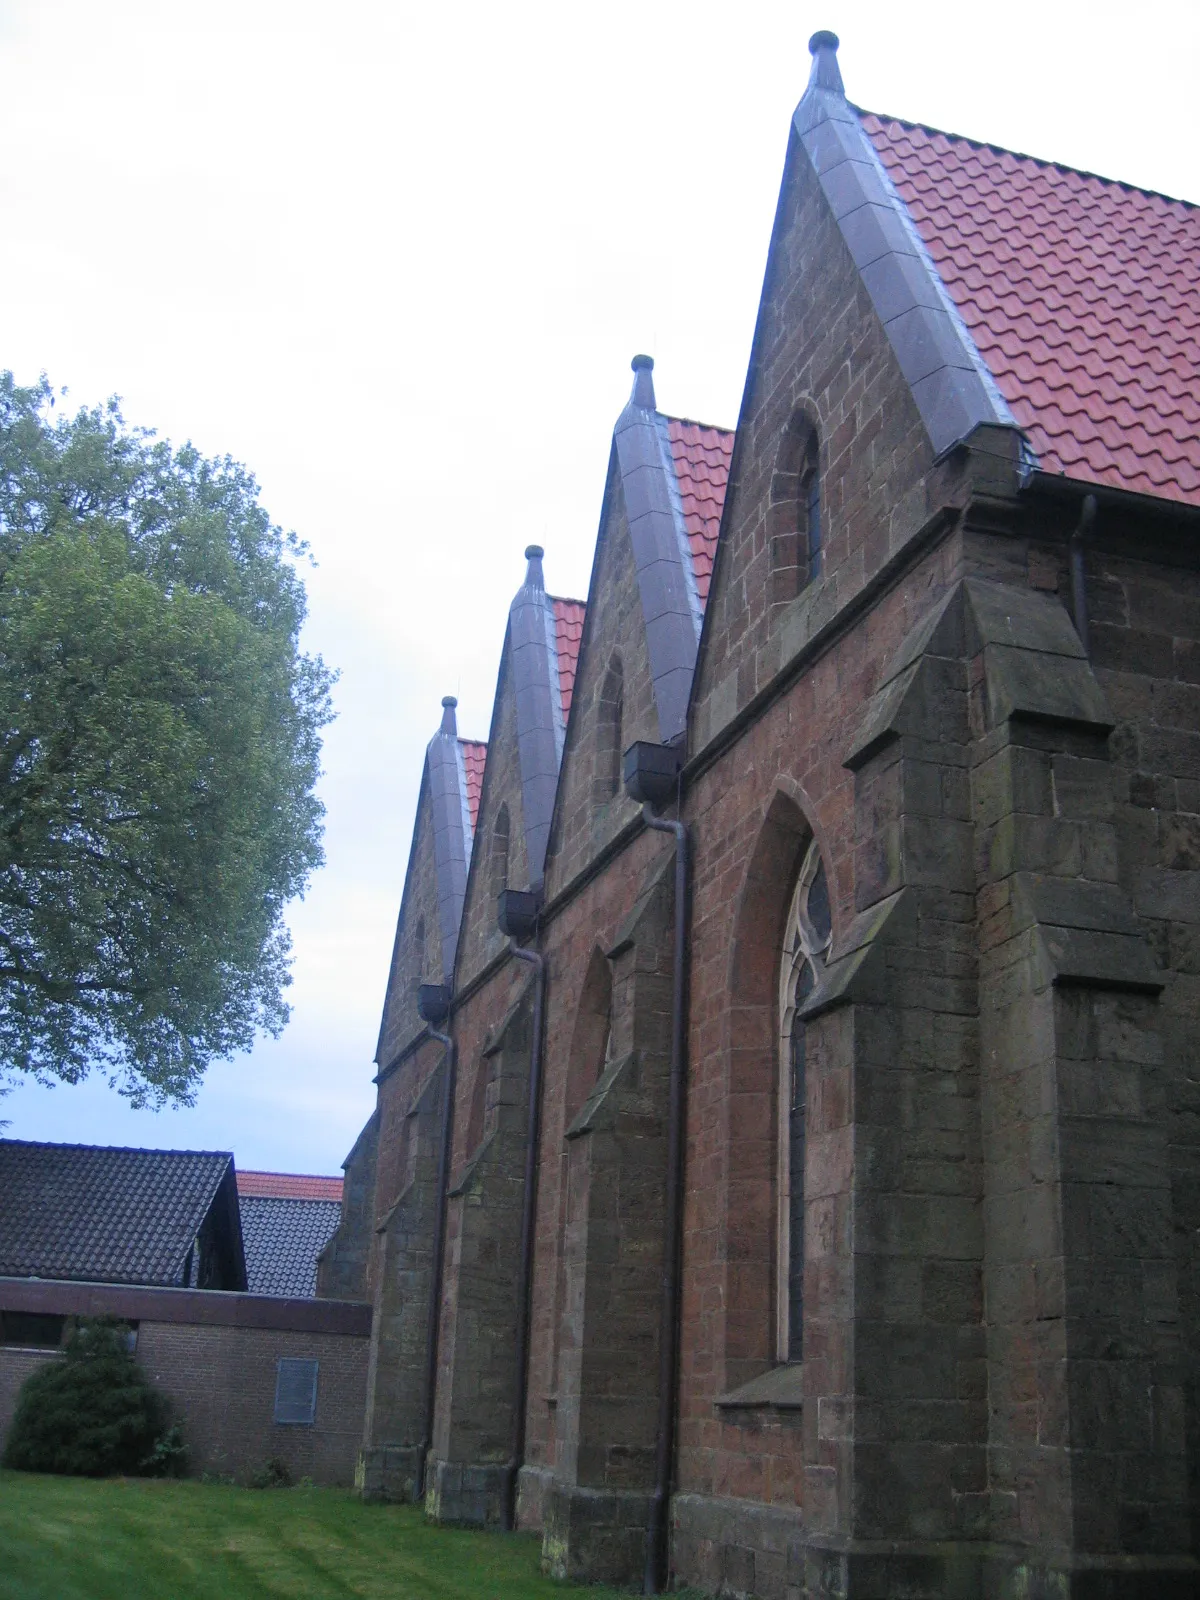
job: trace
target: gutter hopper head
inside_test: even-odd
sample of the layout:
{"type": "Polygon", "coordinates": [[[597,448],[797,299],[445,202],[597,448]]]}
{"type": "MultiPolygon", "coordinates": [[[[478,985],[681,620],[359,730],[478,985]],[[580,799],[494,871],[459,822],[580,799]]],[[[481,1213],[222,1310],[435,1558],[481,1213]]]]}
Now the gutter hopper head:
{"type": "Polygon", "coordinates": [[[660,809],[675,797],[682,764],[683,752],[681,746],[638,741],[625,750],[623,761],[623,781],[626,792],[633,800],[660,809]]]}
{"type": "Polygon", "coordinates": [[[653,357],[643,354],[633,356],[631,367],[634,373],[634,380],[630,404],[636,407],[652,411],[656,410],[656,401],[652,373],[654,365],[653,357]]]}
{"type": "Polygon", "coordinates": [[[836,34],[827,30],[820,30],[812,35],[809,41],[809,50],[814,58],[808,87],[827,90],[844,96],[844,87],[837,59],[837,52],[840,41],[836,34]]]}
{"type": "Polygon", "coordinates": [[[451,990],[448,985],[436,984],[420,984],[418,988],[417,1007],[421,1019],[434,1028],[440,1028],[449,1014],[451,998],[451,990]]]}
{"type": "Polygon", "coordinates": [[[520,944],[528,942],[535,933],[543,896],[536,890],[505,889],[499,894],[497,902],[497,920],[500,931],[520,944]]]}

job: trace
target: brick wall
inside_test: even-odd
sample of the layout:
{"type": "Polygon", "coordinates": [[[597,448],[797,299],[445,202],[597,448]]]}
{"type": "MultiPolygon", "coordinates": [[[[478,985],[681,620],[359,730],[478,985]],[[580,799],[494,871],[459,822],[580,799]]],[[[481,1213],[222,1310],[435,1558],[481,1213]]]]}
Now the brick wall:
{"type": "MultiPolygon", "coordinates": [[[[246,1481],[274,1455],[285,1461],[296,1479],[307,1476],[320,1484],[349,1486],[354,1480],[365,1406],[369,1324],[365,1307],[337,1302],[299,1302],[233,1294],[143,1289],[8,1279],[0,1282],[0,1302],[5,1308],[71,1315],[113,1315],[138,1321],[137,1359],[168,1399],[182,1423],[190,1473],[213,1472],[246,1481]],[[275,1424],[273,1420],[277,1363],[285,1357],[319,1361],[316,1413],[313,1426],[275,1424]]],[[[17,1392],[28,1373],[54,1356],[3,1347],[0,1351],[0,1441],[7,1430],[17,1392]]]]}

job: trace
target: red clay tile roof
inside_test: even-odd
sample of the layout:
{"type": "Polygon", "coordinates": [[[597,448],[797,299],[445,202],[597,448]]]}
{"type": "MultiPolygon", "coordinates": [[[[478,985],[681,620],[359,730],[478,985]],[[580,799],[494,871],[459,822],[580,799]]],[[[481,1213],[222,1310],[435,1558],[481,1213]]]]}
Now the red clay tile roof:
{"type": "Polygon", "coordinates": [[[240,1198],[274,1198],[341,1202],[344,1181],[341,1177],[302,1175],[240,1170],[236,1173],[237,1191],[240,1198]]]}
{"type": "Polygon", "coordinates": [[[994,378],[1046,470],[1103,485],[1200,504],[1200,208],[918,125],[862,113],[862,121],[994,378]]]}
{"type": "Polygon", "coordinates": [[[460,738],[459,742],[463,752],[468,804],[472,829],[477,825],[487,748],[486,742],[460,738]]]}
{"type": "Polygon", "coordinates": [[[729,432],[682,419],[667,417],[667,429],[693,562],[697,590],[702,608],[706,604],[735,435],[729,432]]]}
{"type": "Polygon", "coordinates": [[[570,709],[586,606],[584,602],[572,599],[550,596],[554,614],[563,719],[565,724],[570,709]]]}

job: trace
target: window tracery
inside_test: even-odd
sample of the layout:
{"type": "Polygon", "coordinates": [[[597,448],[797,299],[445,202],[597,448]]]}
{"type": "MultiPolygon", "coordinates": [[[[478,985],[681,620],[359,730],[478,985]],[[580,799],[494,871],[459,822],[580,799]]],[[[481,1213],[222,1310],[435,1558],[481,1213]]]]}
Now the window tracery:
{"type": "Polygon", "coordinates": [[[780,971],[779,1114],[778,1324],[777,1355],[781,1361],[799,1361],[802,1357],[804,1265],[804,1180],[806,1145],[806,1075],[804,1005],[820,982],[832,937],[831,903],[824,865],[815,840],[810,843],[802,863],[787,920],[780,971]]]}

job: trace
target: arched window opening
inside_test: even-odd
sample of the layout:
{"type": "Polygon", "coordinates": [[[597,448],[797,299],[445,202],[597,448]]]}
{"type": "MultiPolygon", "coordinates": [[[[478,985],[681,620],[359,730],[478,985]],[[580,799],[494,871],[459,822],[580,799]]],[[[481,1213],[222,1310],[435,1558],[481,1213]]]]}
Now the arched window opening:
{"type": "Polygon", "coordinates": [[[621,768],[623,744],[623,717],[624,703],[623,667],[619,656],[613,655],[601,687],[598,703],[593,801],[596,808],[605,805],[619,792],[621,784],[621,768]]]}
{"type": "Polygon", "coordinates": [[[471,1097],[468,1121],[465,1156],[469,1159],[482,1143],[486,1127],[487,1115],[487,1096],[492,1074],[492,1063],[495,1058],[481,1056],[477,1062],[471,1097]]]}
{"type": "Polygon", "coordinates": [[[821,571],[824,536],[821,486],[819,441],[816,428],[806,414],[798,411],[785,431],[772,484],[770,517],[771,521],[770,563],[771,602],[782,605],[795,598],[821,571]]]}
{"type": "Polygon", "coordinates": [[[807,570],[805,581],[810,583],[820,574],[822,562],[822,533],[821,490],[818,441],[815,430],[811,433],[807,452],[802,485],[805,509],[805,526],[803,530],[807,552],[807,570]]]}
{"type": "Polygon", "coordinates": [[[490,852],[491,896],[494,903],[508,886],[510,834],[510,820],[507,806],[502,804],[493,828],[490,852]]]}
{"type": "Polygon", "coordinates": [[[784,1362],[802,1360],[804,1293],[804,1213],[807,1092],[805,1026],[800,1013],[819,982],[831,940],[832,926],[828,880],[815,840],[805,852],[786,926],[780,973],[779,1114],[778,1324],[777,1357],[784,1362]]]}
{"type": "Polygon", "coordinates": [[[564,1127],[568,1127],[582,1108],[611,1055],[612,982],[610,963],[599,949],[593,952],[585,979],[571,1045],[567,1076],[564,1127]]]}
{"type": "Polygon", "coordinates": [[[424,981],[426,952],[425,947],[426,939],[424,918],[420,917],[417,922],[414,932],[413,941],[413,964],[417,977],[418,984],[424,981]]]}

